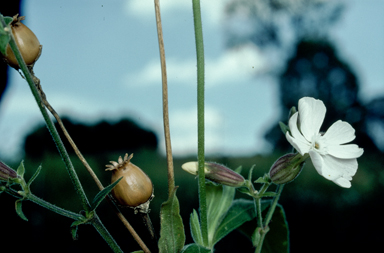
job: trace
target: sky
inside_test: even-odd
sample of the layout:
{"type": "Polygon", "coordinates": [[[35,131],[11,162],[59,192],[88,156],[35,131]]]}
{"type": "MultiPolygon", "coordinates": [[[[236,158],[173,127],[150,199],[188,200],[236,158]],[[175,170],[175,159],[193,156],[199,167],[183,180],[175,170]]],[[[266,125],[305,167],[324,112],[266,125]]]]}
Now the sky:
{"type": "MultiPolygon", "coordinates": [[[[35,73],[40,80],[49,102],[61,116],[69,116],[77,122],[97,123],[101,118],[116,122],[123,117],[129,117],[145,128],[155,131],[159,139],[159,150],[164,154],[160,62],[153,1],[145,0],[116,1],[89,0],[79,1],[69,0],[55,1],[54,0],[24,1],[21,15],[26,16],[25,24],[34,31],[43,47],[42,55],[34,67],[35,73]]],[[[225,48],[225,37],[223,25],[225,1],[221,0],[200,1],[202,5],[206,76],[205,125],[206,153],[230,156],[270,152],[270,147],[262,137],[279,116],[279,106],[277,86],[275,80],[262,75],[268,67],[268,57],[254,46],[250,45],[230,50],[225,48]]],[[[160,5],[162,17],[168,79],[170,125],[173,155],[178,156],[197,153],[196,64],[195,48],[191,1],[160,0],[160,5]]],[[[349,1],[341,19],[332,29],[330,34],[343,58],[354,68],[361,82],[361,96],[365,102],[384,93],[384,42],[383,23],[384,1],[375,0],[359,1],[349,1]]],[[[0,159],[19,159],[23,154],[22,149],[23,139],[43,121],[27,84],[16,71],[11,70],[10,85],[0,105],[0,159]]]]}

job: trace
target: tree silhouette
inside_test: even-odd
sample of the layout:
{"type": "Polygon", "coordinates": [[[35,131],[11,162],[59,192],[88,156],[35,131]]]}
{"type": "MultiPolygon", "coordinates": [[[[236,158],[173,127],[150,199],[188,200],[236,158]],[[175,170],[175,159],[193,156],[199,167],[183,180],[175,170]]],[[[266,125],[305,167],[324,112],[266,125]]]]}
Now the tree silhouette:
{"type": "MultiPolygon", "coordinates": [[[[93,125],[87,125],[83,123],[73,123],[69,118],[63,118],[64,125],[79,149],[84,154],[98,155],[113,152],[121,152],[121,156],[125,153],[130,153],[142,149],[156,150],[158,142],[157,138],[154,132],[149,130],[144,129],[129,119],[122,119],[118,122],[113,124],[103,120],[93,125]]],[[[48,130],[44,125],[40,125],[31,133],[25,139],[24,147],[26,154],[32,157],[40,159],[45,153],[57,153],[57,149],[48,130]]],[[[73,153],[73,149],[67,141],[64,135],[61,133],[59,125],[56,122],[56,126],[69,153],[73,153]]]]}
{"type": "MultiPolygon", "coordinates": [[[[356,142],[366,149],[376,149],[371,139],[367,134],[366,123],[367,111],[360,101],[358,94],[359,90],[359,84],[355,74],[349,65],[340,59],[334,47],[329,41],[323,40],[304,40],[298,43],[295,54],[287,61],[285,70],[278,76],[279,84],[281,107],[281,115],[280,120],[286,123],[289,110],[292,106],[296,106],[299,99],[305,96],[313,97],[322,100],[327,107],[327,111],[323,127],[325,131],[332,123],[340,119],[348,122],[355,128],[357,137],[356,142]]],[[[276,124],[272,129],[267,132],[266,137],[276,147],[284,149],[290,147],[276,124]]]]}
{"type": "MultiPolygon", "coordinates": [[[[288,112],[292,106],[296,106],[299,99],[304,96],[310,96],[323,100],[327,108],[327,113],[322,129],[327,129],[332,123],[339,119],[344,120],[352,124],[356,131],[356,143],[369,151],[379,151],[370,136],[380,130],[384,133],[384,120],[378,109],[384,99],[379,99],[373,103],[366,105],[362,103],[359,97],[359,81],[348,63],[340,59],[336,49],[328,38],[329,29],[340,17],[346,5],[343,1],[320,1],[316,0],[300,1],[276,0],[232,0],[226,7],[226,20],[225,25],[226,43],[229,48],[253,43],[268,56],[279,55],[269,61],[270,74],[278,81],[281,112],[279,121],[287,122],[288,112]],[[376,124],[373,130],[372,123],[376,124]]],[[[285,151],[290,148],[277,123],[266,133],[265,138],[277,149],[285,151]]]]}

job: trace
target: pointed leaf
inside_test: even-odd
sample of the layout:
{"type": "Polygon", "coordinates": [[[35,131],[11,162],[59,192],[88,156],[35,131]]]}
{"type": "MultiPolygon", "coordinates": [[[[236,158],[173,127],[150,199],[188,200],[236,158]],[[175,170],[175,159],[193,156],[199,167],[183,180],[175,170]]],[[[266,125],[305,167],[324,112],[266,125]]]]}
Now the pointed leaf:
{"type": "Polygon", "coordinates": [[[33,181],[36,179],[40,172],[42,168],[42,166],[40,165],[34,174],[30,179],[28,183],[27,184],[28,188],[29,188],[33,181]]]}
{"type": "Polygon", "coordinates": [[[96,195],[92,202],[91,208],[90,212],[91,211],[95,210],[102,201],[112,190],[119,182],[123,177],[121,177],[113,183],[106,187],[96,195]]]}
{"type": "Polygon", "coordinates": [[[191,234],[194,241],[196,243],[200,245],[204,245],[202,236],[200,224],[198,215],[196,210],[194,209],[190,217],[190,224],[191,234]]]}
{"type": "Polygon", "coordinates": [[[220,224],[215,234],[214,239],[214,244],[216,243],[224,237],[229,233],[240,226],[244,223],[253,219],[256,215],[255,211],[255,207],[253,201],[249,201],[244,199],[235,199],[232,205],[229,209],[225,217],[220,224]]]}
{"type": "Polygon", "coordinates": [[[177,187],[176,186],[173,192],[170,196],[168,200],[162,204],[160,213],[161,225],[160,234],[160,238],[158,244],[160,253],[173,252],[180,252],[184,246],[185,240],[185,236],[183,223],[179,211],[179,202],[176,196],[177,187]]]}
{"type": "Polygon", "coordinates": [[[16,213],[20,216],[19,217],[26,221],[28,221],[28,220],[24,214],[22,210],[22,203],[23,199],[20,199],[16,201],[15,204],[16,213]]]}
{"type": "Polygon", "coordinates": [[[23,178],[25,171],[24,163],[22,160],[18,168],[17,169],[17,175],[18,175],[22,178],[23,178]]]}
{"type": "Polygon", "coordinates": [[[208,227],[208,235],[209,247],[213,248],[214,244],[214,240],[213,239],[216,233],[216,231],[221,222],[227,213],[228,210],[232,204],[235,194],[236,188],[228,186],[207,184],[206,187],[207,211],[208,227]]]}
{"type": "Polygon", "coordinates": [[[71,232],[72,238],[73,240],[77,240],[78,238],[78,233],[77,235],[78,227],[79,226],[71,226],[71,232]]]}
{"type": "Polygon", "coordinates": [[[279,124],[280,128],[284,135],[286,134],[286,132],[290,130],[288,126],[282,122],[280,120],[279,124]]]}
{"type": "Polygon", "coordinates": [[[262,249],[262,253],[285,252],[289,252],[289,230],[288,225],[283,207],[278,204],[270,222],[269,227],[270,229],[265,238],[262,249]]]}
{"type": "Polygon", "coordinates": [[[196,244],[188,244],[182,249],[181,253],[208,253],[212,252],[211,250],[200,245],[196,244]]]}

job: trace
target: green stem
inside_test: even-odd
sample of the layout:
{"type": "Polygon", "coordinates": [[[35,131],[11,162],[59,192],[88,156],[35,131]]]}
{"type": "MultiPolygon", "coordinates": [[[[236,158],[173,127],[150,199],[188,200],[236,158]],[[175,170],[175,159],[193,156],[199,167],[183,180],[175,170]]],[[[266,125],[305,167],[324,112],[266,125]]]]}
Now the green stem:
{"type": "MultiPolygon", "coordinates": [[[[41,97],[36,87],[31,74],[22,57],[12,34],[10,33],[11,40],[10,38],[9,44],[14,54],[23,73],[25,78],[28,83],[32,93],[40,110],[53,139],[64,162],[68,173],[77,193],[81,200],[83,207],[85,211],[89,211],[89,203],[81,184],[75,171],[71,161],[67,152],[63,144],[55,126],[50,117],[45,107],[41,97]]],[[[1,15],[1,22],[4,26],[5,23],[3,17],[1,15]]]]}
{"type": "Polygon", "coordinates": [[[201,222],[201,226],[203,241],[204,245],[208,245],[208,233],[207,210],[206,195],[205,180],[205,176],[204,167],[205,161],[204,128],[204,49],[203,38],[202,25],[200,4],[200,0],[193,0],[193,14],[194,20],[195,40],[196,44],[197,66],[197,99],[198,121],[198,168],[199,174],[198,178],[199,186],[199,201],[201,222]]]}
{"type": "Polygon", "coordinates": [[[275,210],[279,199],[281,195],[282,191],[284,187],[284,184],[280,185],[278,185],[276,190],[277,194],[274,198],[273,202],[272,202],[267,214],[264,222],[264,226],[262,227],[260,240],[255,251],[255,253],[260,253],[262,248],[263,242],[267,233],[269,229],[268,225],[272,218],[273,214],[275,210]]]}
{"type": "Polygon", "coordinates": [[[28,194],[28,195],[27,199],[43,207],[60,215],[76,220],[80,220],[84,218],[82,215],[72,212],[62,208],[56,206],[38,197],[33,194],[28,194]]]}
{"type": "Polygon", "coordinates": [[[118,245],[114,239],[110,234],[106,228],[104,226],[101,221],[96,214],[93,215],[95,215],[93,219],[92,218],[91,223],[94,227],[99,233],[107,243],[114,252],[123,252],[118,245]]]}

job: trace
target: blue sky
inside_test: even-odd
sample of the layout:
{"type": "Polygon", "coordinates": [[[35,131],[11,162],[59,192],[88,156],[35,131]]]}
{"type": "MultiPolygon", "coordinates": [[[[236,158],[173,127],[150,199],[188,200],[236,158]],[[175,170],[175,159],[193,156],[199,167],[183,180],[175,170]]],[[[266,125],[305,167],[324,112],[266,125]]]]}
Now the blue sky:
{"type": "MultiPolygon", "coordinates": [[[[35,66],[35,73],[40,79],[48,100],[61,116],[68,115],[77,120],[91,123],[96,122],[101,118],[116,121],[123,117],[133,118],[139,124],[155,131],[160,139],[159,150],[164,151],[163,135],[160,67],[153,1],[136,0],[126,1],[82,1],[66,0],[60,1],[41,0],[37,1],[25,1],[21,14],[26,16],[25,24],[34,31],[43,47],[43,54],[35,66]]],[[[231,50],[224,49],[223,12],[226,1],[211,0],[202,2],[206,63],[206,153],[211,154],[234,155],[247,155],[270,150],[261,136],[278,118],[277,86],[273,79],[261,76],[269,66],[267,56],[251,45],[231,50]]],[[[181,1],[161,0],[161,6],[168,74],[170,122],[173,153],[177,155],[195,154],[197,147],[196,108],[196,66],[191,1],[181,1]]],[[[382,29],[384,22],[384,1],[369,0],[365,1],[350,1],[341,20],[333,27],[331,34],[343,58],[351,64],[361,81],[361,95],[365,101],[384,94],[384,34],[382,29]]],[[[0,158],[12,159],[20,155],[22,140],[42,118],[26,83],[16,71],[11,71],[10,85],[0,107],[0,158]]]]}

